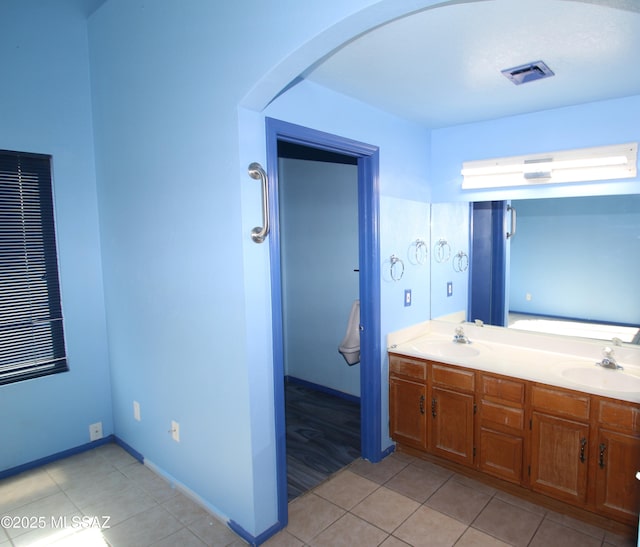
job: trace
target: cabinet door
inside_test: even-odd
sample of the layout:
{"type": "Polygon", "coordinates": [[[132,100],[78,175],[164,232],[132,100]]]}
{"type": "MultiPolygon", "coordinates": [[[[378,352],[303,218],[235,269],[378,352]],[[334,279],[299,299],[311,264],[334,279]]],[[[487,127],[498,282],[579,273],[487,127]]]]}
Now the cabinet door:
{"type": "Polygon", "coordinates": [[[580,505],[586,501],[588,459],[589,426],[586,424],[533,411],[532,418],[531,457],[531,489],[548,494],[558,499],[580,505]]]}
{"type": "Polygon", "coordinates": [[[431,449],[433,453],[453,461],[468,465],[473,465],[474,456],[473,452],[474,442],[473,436],[474,424],[474,395],[462,393],[433,386],[430,411],[432,416],[431,449]]]}
{"type": "Polygon", "coordinates": [[[523,445],[523,437],[504,433],[481,427],[479,433],[480,437],[479,442],[479,466],[482,471],[486,473],[514,483],[520,484],[522,479],[523,445]]]}
{"type": "Polygon", "coordinates": [[[640,481],[635,479],[636,472],[640,470],[640,439],[633,436],[601,429],[598,436],[598,463],[596,471],[596,503],[599,511],[619,519],[621,518],[631,523],[637,523],[637,516],[640,509],[640,481]]]}
{"type": "Polygon", "coordinates": [[[392,377],[390,377],[390,435],[395,441],[425,450],[427,446],[426,439],[426,409],[427,405],[426,396],[426,385],[392,377]]]}

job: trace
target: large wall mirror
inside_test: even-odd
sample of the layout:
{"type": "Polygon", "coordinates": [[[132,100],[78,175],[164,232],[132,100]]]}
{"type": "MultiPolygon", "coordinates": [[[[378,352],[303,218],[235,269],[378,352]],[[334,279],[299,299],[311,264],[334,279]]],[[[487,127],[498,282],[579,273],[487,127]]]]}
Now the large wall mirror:
{"type": "MultiPolygon", "coordinates": [[[[506,327],[606,340],[617,338],[626,343],[640,343],[640,194],[630,195],[513,200],[510,205],[516,210],[517,226],[515,236],[508,238],[505,299],[508,304],[506,327]]],[[[468,315],[469,306],[468,295],[470,277],[453,270],[444,275],[458,280],[457,290],[464,295],[464,301],[443,291],[444,278],[438,274],[443,265],[432,261],[432,318],[442,318],[475,320],[468,315]]],[[[432,251],[443,231],[457,241],[469,241],[473,223],[460,221],[470,204],[441,204],[432,205],[432,251]]],[[[505,233],[512,228],[506,224],[505,233]]]]}

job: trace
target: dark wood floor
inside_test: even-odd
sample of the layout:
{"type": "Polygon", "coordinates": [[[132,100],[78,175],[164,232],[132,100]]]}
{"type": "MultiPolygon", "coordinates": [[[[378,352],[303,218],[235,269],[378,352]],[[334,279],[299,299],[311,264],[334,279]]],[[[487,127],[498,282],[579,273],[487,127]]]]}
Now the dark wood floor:
{"type": "Polygon", "coordinates": [[[289,382],[285,384],[287,472],[289,501],[317,485],[334,473],[360,457],[360,404],[289,382]]]}

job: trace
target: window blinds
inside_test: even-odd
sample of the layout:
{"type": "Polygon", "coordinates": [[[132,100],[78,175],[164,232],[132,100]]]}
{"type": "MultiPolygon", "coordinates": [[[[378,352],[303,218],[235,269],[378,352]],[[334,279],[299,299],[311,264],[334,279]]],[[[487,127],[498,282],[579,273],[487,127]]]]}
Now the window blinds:
{"type": "Polygon", "coordinates": [[[0,385],[68,370],[66,359],[57,261],[50,164],[51,156],[0,151],[0,385]]]}

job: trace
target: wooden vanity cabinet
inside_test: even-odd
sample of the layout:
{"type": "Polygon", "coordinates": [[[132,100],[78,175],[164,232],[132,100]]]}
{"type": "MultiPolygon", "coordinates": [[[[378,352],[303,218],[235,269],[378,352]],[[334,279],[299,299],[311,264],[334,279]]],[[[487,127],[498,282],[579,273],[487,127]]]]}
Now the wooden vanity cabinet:
{"type": "Polygon", "coordinates": [[[390,374],[389,381],[390,394],[389,392],[390,434],[392,439],[403,444],[423,450],[427,450],[427,363],[423,361],[395,355],[391,355],[389,361],[390,374]]]}
{"type": "Polygon", "coordinates": [[[531,489],[576,505],[585,506],[587,499],[587,484],[589,468],[590,422],[591,399],[588,395],[552,387],[534,384],[531,389],[531,411],[530,485],[531,489]]]}
{"type": "Polygon", "coordinates": [[[640,481],[635,479],[636,472],[640,471],[640,405],[610,399],[600,398],[598,402],[596,446],[595,484],[595,504],[598,512],[631,523],[637,522],[640,505],[640,481]]]}
{"type": "Polygon", "coordinates": [[[471,468],[627,525],[637,526],[640,503],[640,483],[634,476],[640,469],[640,405],[553,386],[427,360],[390,354],[389,362],[390,408],[390,436],[399,443],[471,468]]]}
{"type": "Polygon", "coordinates": [[[478,373],[478,388],[477,392],[478,402],[477,456],[478,466],[481,471],[507,481],[519,484],[523,481],[524,449],[525,443],[525,382],[486,373],[478,373]]]}
{"type": "Polygon", "coordinates": [[[475,401],[474,397],[475,381],[475,371],[437,363],[431,363],[431,397],[430,404],[431,426],[431,437],[430,448],[432,453],[462,464],[470,466],[474,464],[474,419],[475,401]]]}

